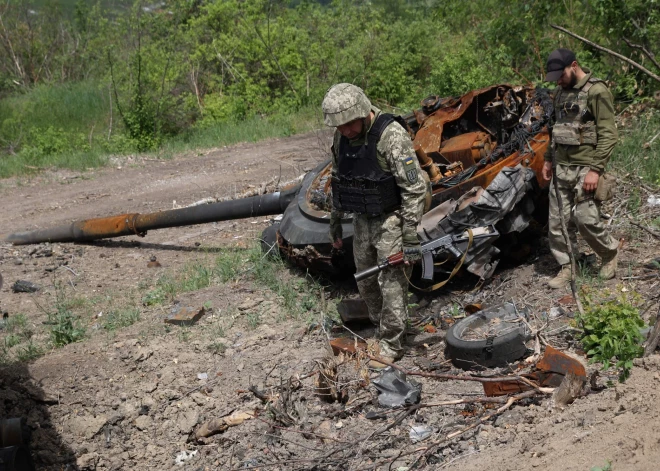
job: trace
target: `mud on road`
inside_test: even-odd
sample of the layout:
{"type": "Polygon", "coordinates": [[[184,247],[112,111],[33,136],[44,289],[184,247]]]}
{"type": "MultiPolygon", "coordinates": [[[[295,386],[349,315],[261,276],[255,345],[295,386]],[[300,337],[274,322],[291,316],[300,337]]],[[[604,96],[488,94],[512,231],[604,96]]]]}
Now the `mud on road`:
{"type": "MultiPolygon", "coordinates": [[[[308,276],[291,268],[281,267],[271,287],[258,282],[265,279],[239,269],[255,263],[256,243],[268,217],[154,231],[144,238],[130,237],[91,244],[58,244],[29,247],[0,246],[0,271],[4,278],[0,306],[9,316],[1,331],[5,364],[0,371],[0,417],[25,417],[32,436],[30,443],[39,469],[194,469],[407,469],[427,444],[469,425],[490,410],[480,406],[429,407],[401,417],[391,412],[372,420],[369,411],[381,412],[372,387],[360,387],[364,371],[345,371],[345,403],[330,403],[315,395],[313,373],[328,354],[327,336],[347,333],[327,320],[338,298],[356,295],[351,284],[307,284],[308,276]],[[52,321],[67,312],[75,314],[85,331],[83,339],[59,348],[52,347],[52,321]],[[169,326],[162,321],[174,305],[204,307],[206,313],[191,327],[169,326]],[[219,269],[205,282],[168,294],[164,280],[191,279],[209,265],[219,269]],[[432,432],[425,442],[411,443],[411,426],[423,426],[432,432]],[[40,289],[34,293],[12,293],[14,281],[29,281],[40,289]],[[277,284],[296,288],[291,300],[272,289],[277,284]],[[238,269],[216,264],[230,252],[238,269]],[[223,282],[221,268],[230,272],[223,282]]],[[[240,194],[275,178],[282,181],[293,179],[327,158],[331,135],[321,132],[251,144],[243,144],[163,161],[141,157],[117,159],[112,167],[83,173],[49,172],[31,178],[0,181],[0,233],[50,227],[75,220],[131,212],[143,213],[183,206],[209,197],[220,198],[240,194]]],[[[660,414],[658,356],[638,362],[629,381],[587,396],[562,409],[550,409],[547,398],[533,398],[439,446],[428,459],[428,469],[546,469],[587,470],[612,460],[614,470],[652,470],[660,457],[657,419],[660,414]]],[[[472,292],[472,280],[457,280],[450,289],[426,296],[413,295],[414,319],[434,318],[439,330],[417,328],[402,364],[408,369],[453,371],[443,357],[445,328],[462,305],[477,302],[486,304],[509,298],[531,307],[540,323],[567,293],[551,292],[542,286],[555,269],[542,235],[522,264],[502,268],[482,291],[472,292]]],[[[421,378],[423,402],[441,402],[483,394],[479,385],[421,378]]],[[[621,262],[634,277],[642,260],[658,254],[656,246],[642,236],[624,252],[621,262]]],[[[554,320],[559,332],[551,341],[573,353],[577,344],[567,326],[571,305],[554,320]]],[[[605,285],[650,293],[657,288],[652,281],[634,279],[605,285]]],[[[368,327],[357,332],[367,337],[368,327]]]]}

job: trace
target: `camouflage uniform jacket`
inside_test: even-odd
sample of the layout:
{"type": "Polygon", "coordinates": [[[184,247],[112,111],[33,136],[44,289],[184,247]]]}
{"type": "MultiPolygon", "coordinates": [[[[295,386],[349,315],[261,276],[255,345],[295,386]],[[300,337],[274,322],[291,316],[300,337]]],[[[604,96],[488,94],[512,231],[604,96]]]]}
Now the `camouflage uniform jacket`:
{"type": "MultiPolygon", "coordinates": [[[[377,146],[377,157],[379,165],[383,171],[391,173],[394,177],[401,193],[401,205],[400,212],[404,225],[416,228],[420,221],[423,211],[427,187],[409,135],[398,123],[392,122],[383,132],[377,146]],[[416,175],[412,171],[412,179],[408,170],[411,165],[415,167],[416,175]],[[412,157],[412,163],[406,163],[407,157],[412,157]]],[[[335,132],[332,149],[333,178],[336,176],[336,167],[337,152],[341,136],[340,132],[335,132]]],[[[365,144],[367,130],[357,139],[350,141],[350,146],[360,146],[365,144]]],[[[335,220],[340,219],[344,216],[342,212],[332,208],[331,219],[335,220]]],[[[379,109],[372,106],[374,117],[371,122],[372,124],[381,113],[379,109]]]]}
{"type": "MultiPolygon", "coordinates": [[[[596,144],[570,145],[556,144],[555,155],[557,164],[568,166],[585,166],[602,174],[617,141],[618,135],[615,123],[615,115],[613,103],[613,96],[604,83],[597,81],[587,91],[587,109],[594,119],[597,137],[596,144]]],[[[586,74],[571,90],[563,90],[558,87],[555,91],[555,106],[560,95],[572,94],[577,95],[585,86],[591,77],[591,71],[586,68],[582,68],[586,74]]],[[[544,159],[552,162],[552,147],[548,146],[544,159]]],[[[556,116],[558,110],[554,110],[556,116]]]]}

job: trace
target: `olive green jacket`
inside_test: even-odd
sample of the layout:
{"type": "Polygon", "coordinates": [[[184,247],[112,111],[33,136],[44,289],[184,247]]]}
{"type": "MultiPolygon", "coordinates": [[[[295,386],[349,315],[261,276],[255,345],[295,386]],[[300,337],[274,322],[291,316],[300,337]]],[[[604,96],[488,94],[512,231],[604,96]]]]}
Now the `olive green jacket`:
{"type": "MultiPolygon", "coordinates": [[[[605,84],[599,82],[594,84],[588,91],[587,100],[588,111],[593,115],[596,126],[597,138],[597,145],[586,144],[578,146],[556,145],[556,163],[568,166],[587,166],[601,174],[605,169],[618,138],[618,134],[615,123],[615,115],[613,101],[613,96],[605,84]]],[[[591,71],[586,68],[582,68],[587,75],[575,85],[574,89],[580,90],[591,76],[591,71]]],[[[549,145],[544,157],[545,161],[552,161],[552,147],[549,145]]]]}

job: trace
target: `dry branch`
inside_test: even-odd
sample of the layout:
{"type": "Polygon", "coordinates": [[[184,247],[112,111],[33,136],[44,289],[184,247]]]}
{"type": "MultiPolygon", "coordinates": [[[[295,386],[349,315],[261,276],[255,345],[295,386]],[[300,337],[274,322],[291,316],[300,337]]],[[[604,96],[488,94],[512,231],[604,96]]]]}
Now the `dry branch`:
{"type": "Polygon", "coordinates": [[[499,415],[507,410],[516,402],[522,399],[534,396],[537,392],[532,390],[533,391],[527,391],[517,395],[506,398],[506,403],[492,413],[482,417],[473,423],[457,431],[450,433],[441,439],[431,443],[415,461],[411,467],[412,468],[421,458],[430,456],[442,444],[453,439],[499,415]]]}
{"type": "Polygon", "coordinates": [[[638,49],[642,51],[652,62],[659,70],[660,68],[660,64],[656,59],[654,54],[647,50],[645,46],[637,44],[632,43],[626,38],[622,38],[625,43],[630,47],[634,49],[638,49]]]}
{"type": "Polygon", "coordinates": [[[647,227],[635,222],[631,221],[630,224],[642,229],[657,238],[660,239],[660,233],[657,232],[647,227]]]}
{"type": "Polygon", "coordinates": [[[437,379],[469,381],[484,383],[506,381],[519,381],[535,388],[535,390],[540,390],[538,385],[527,379],[516,375],[497,377],[484,377],[465,375],[466,376],[437,373],[433,373],[417,371],[411,371],[377,356],[366,354],[368,358],[396,369],[408,376],[419,376],[437,379]]]}
{"type": "Polygon", "coordinates": [[[647,357],[654,353],[660,341],[660,308],[656,317],[656,321],[654,327],[649,336],[647,343],[646,343],[643,356],[647,357]]]}
{"type": "Polygon", "coordinates": [[[660,76],[657,75],[631,59],[616,52],[599,45],[570,31],[567,29],[557,25],[550,24],[551,27],[558,30],[563,32],[585,43],[594,48],[607,53],[617,58],[626,62],[644,73],[648,75],[656,81],[660,82],[660,76]]]}

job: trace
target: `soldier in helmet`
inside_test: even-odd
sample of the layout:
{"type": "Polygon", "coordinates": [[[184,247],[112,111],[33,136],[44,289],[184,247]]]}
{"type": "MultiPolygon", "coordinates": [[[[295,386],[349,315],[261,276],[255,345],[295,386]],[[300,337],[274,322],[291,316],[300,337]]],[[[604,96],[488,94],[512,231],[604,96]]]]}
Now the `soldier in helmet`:
{"type": "Polygon", "coordinates": [[[551,133],[552,141],[545,156],[545,161],[542,173],[545,180],[556,178],[563,205],[559,208],[553,184],[550,188],[549,241],[551,250],[561,269],[557,276],[547,283],[552,288],[561,288],[569,282],[571,275],[567,245],[561,230],[559,211],[563,211],[572,241],[572,246],[576,247],[576,227],[583,238],[602,260],[599,276],[604,279],[614,278],[616,274],[618,247],[618,241],[612,237],[600,219],[600,197],[602,186],[609,180],[602,177],[617,139],[617,131],[614,118],[613,96],[603,81],[592,76],[591,71],[579,65],[573,52],[567,49],[556,49],[548,57],[546,81],[558,83],[554,98],[554,122],[551,133]],[[553,152],[555,159],[555,167],[553,171],[553,152]]]}
{"type": "MultiPolygon", "coordinates": [[[[403,250],[406,263],[410,264],[421,257],[421,249],[416,230],[422,215],[428,186],[424,179],[403,119],[382,112],[372,105],[360,87],[346,83],[341,83],[331,87],[325,95],[322,105],[325,125],[336,128],[332,149],[332,184],[333,198],[330,225],[330,237],[334,247],[338,249],[342,247],[342,219],[345,213],[353,213],[354,235],[353,247],[355,263],[358,271],[374,266],[383,259],[403,250]]],[[[403,355],[403,345],[407,316],[407,291],[408,283],[404,266],[380,272],[379,276],[358,282],[358,289],[368,308],[371,321],[378,327],[378,337],[381,356],[391,361],[399,360],[403,355]]]]}

